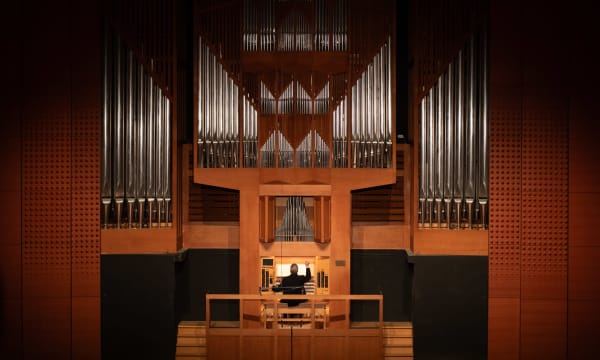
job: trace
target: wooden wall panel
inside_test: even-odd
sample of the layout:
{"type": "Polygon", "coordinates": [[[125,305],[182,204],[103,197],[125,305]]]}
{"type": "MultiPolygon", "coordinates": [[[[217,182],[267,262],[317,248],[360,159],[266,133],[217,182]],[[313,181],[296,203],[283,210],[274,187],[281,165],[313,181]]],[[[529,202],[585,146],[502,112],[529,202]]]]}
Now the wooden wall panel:
{"type": "Polygon", "coordinates": [[[208,357],[209,360],[234,360],[240,358],[240,340],[238,336],[227,336],[209,335],[207,339],[208,357]]]}
{"type": "Polygon", "coordinates": [[[0,57],[0,64],[4,70],[3,81],[3,87],[11,91],[4,91],[0,99],[0,151],[3,161],[3,169],[0,173],[0,196],[3,200],[3,207],[0,211],[0,228],[3,232],[0,241],[0,358],[11,359],[19,359],[21,354],[22,340],[21,247],[21,140],[20,136],[21,104],[21,83],[20,38],[14,34],[21,30],[20,19],[13,14],[20,12],[21,5],[18,1],[3,4],[3,10],[0,15],[0,40],[3,45],[4,53],[9,55],[0,57]]]}
{"type": "Polygon", "coordinates": [[[32,299],[25,299],[23,306],[23,353],[25,359],[49,359],[56,360],[69,359],[71,354],[71,321],[70,317],[71,309],[71,299],[67,297],[40,297],[32,299]]]}
{"type": "Polygon", "coordinates": [[[566,301],[562,300],[530,300],[522,299],[521,304],[521,329],[520,358],[525,359],[565,359],[567,354],[566,350],[567,344],[567,310],[566,301]]]}
{"type": "Polygon", "coordinates": [[[589,51],[590,41],[594,41],[593,29],[595,21],[590,8],[581,7],[578,11],[577,21],[573,23],[572,33],[577,35],[570,40],[571,57],[569,63],[573,70],[570,72],[572,84],[569,99],[569,213],[568,320],[568,358],[576,360],[589,360],[598,358],[598,324],[600,324],[600,296],[598,256],[600,255],[600,236],[597,229],[600,211],[597,205],[600,200],[600,151],[598,145],[600,130],[597,82],[600,78],[598,72],[593,70],[598,62],[598,55],[592,55],[589,51]]]}
{"type": "Polygon", "coordinates": [[[501,298],[489,298],[488,305],[488,357],[490,360],[497,359],[519,359],[520,323],[520,318],[521,306],[519,298],[501,298]]]}
{"type": "Polygon", "coordinates": [[[599,299],[587,300],[570,299],[568,303],[568,359],[579,360],[589,360],[596,359],[598,355],[598,324],[600,324],[600,308],[598,305],[599,299]]]}
{"type": "Polygon", "coordinates": [[[490,15],[490,194],[489,295],[489,359],[516,358],[527,359],[548,358],[565,359],[567,352],[567,288],[569,217],[569,144],[568,105],[566,78],[560,69],[564,66],[565,56],[554,46],[556,39],[565,39],[561,31],[546,25],[556,21],[556,9],[510,2],[492,1],[490,15]]]}
{"type": "Polygon", "coordinates": [[[522,136],[522,193],[521,208],[522,224],[521,257],[521,284],[522,298],[535,299],[566,299],[567,271],[568,203],[568,136],[567,99],[559,97],[560,89],[546,87],[542,88],[534,87],[525,89],[523,105],[524,110],[522,136]]]}
{"type": "Polygon", "coordinates": [[[89,359],[100,358],[99,335],[99,241],[97,200],[99,149],[95,144],[99,137],[100,65],[100,10],[98,1],[72,5],[67,1],[51,2],[34,1],[26,3],[7,3],[3,11],[11,20],[2,21],[2,33],[9,36],[3,42],[11,55],[2,60],[9,60],[5,85],[15,97],[2,97],[0,107],[8,112],[0,123],[0,146],[5,167],[0,177],[0,195],[4,200],[0,224],[3,234],[0,244],[0,292],[2,307],[2,322],[0,358],[25,358],[68,359],[72,357],[89,359]],[[96,307],[73,306],[79,301],[72,296],[83,296],[96,307]]]}
{"type": "Polygon", "coordinates": [[[89,297],[73,297],[72,301],[71,316],[71,349],[72,359],[100,359],[101,337],[101,331],[100,324],[101,320],[100,311],[100,297],[91,296],[89,297]]]}
{"type": "Polygon", "coordinates": [[[243,360],[248,360],[259,359],[270,360],[274,359],[273,348],[274,350],[274,337],[270,336],[243,336],[241,340],[242,351],[241,358],[243,360]]]}

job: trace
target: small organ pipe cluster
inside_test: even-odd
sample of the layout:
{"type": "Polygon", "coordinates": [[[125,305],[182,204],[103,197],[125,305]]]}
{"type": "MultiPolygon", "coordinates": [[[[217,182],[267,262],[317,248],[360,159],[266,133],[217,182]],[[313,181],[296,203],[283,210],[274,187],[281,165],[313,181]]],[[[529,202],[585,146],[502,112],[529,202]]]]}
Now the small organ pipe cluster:
{"type": "Polygon", "coordinates": [[[171,101],[154,79],[151,70],[138,60],[134,52],[125,45],[121,38],[108,29],[105,36],[103,80],[102,145],[101,180],[102,228],[164,228],[172,226],[171,210],[171,101]]]}
{"type": "Polygon", "coordinates": [[[419,188],[419,226],[425,228],[470,229],[487,229],[489,139],[488,138],[488,73],[486,35],[484,31],[473,35],[448,68],[438,79],[420,103],[420,140],[419,155],[420,159],[419,188]]]}

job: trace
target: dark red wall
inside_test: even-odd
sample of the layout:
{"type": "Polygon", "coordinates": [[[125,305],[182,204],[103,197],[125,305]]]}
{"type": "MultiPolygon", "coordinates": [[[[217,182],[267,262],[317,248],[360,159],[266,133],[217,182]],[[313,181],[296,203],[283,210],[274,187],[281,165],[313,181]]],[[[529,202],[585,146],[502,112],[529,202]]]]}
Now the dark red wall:
{"type": "Polygon", "coordinates": [[[2,119],[0,130],[0,146],[4,166],[0,175],[2,206],[0,225],[0,285],[1,313],[0,358],[89,359],[100,358],[100,296],[99,273],[100,253],[99,212],[100,59],[100,6],[98,1],[75,2],[63,1],[7,2],[3,4],[1,27],[3,72],[2,119]]]}
{"type": "Polygon", "coordinates": [[[599,131],[594,69],[597,63],[592,59],[590,47],[593,42],[593,31],[584,27],[592,22],[585,8],[573,9],[547,2],[491,1],[490,33],[491,189],[489,263],[489,359],[591,359],[597,356],[594,350],[600,314],[598,307],[600,296],[599,275],[600,240],[594,227],[600,213],[597,209],[600,167],[598,145],[599,131]]]}

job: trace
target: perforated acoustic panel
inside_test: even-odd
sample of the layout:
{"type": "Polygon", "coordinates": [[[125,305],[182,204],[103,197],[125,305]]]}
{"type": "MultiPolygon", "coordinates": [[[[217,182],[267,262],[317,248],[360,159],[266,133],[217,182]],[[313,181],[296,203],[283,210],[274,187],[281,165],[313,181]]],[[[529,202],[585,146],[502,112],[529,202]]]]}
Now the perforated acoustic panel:
{"type": "Polygon", "coordinates": [[[520,208],[521,196],[521,111],[504,111],[492,108],[490,116],[490,186],[490,208],[489,247],[489,297],[518,297],[520,293],[520,270],[521,220],[520,208]]]}
{"type": "Polygon", "coordinates": [[[98,223],[100,211],[99,206],[100,201],[99,196],[99,142],[100,136],[99,132],[100,114],[96,109],[87,109],[83,108],[73,112],[72,127],[73,131],[72,140],[72,160],[74,165],[72,169],[72,226],[71,230],[72,244],[72,280],[73,296],[99,296],[100,240],[98,223]]]}
{"type": "Polygon", "coordinates": [[[565,107],[561,108],[561,99],[548,99],[542,107],[540,102],[530,101],[529,95],[525,103],[522,157],[523,161],[522,186],[522,220],[521,269],[522,297],[538,299],[566,299],[568,220],[568,125],[565,107]]]}
{"type": "Polygon", "coordinates": [[[23,153],[22,224],[23,290],[24,298],[45,296],[62,297],[70,297],[71,243],[71,208],[70,178],[72,162],[71,157],[70,119],[64,107],[61,111],[42,113],[31,107],[24,117],[22,132],[23,136],[23,153]]]}

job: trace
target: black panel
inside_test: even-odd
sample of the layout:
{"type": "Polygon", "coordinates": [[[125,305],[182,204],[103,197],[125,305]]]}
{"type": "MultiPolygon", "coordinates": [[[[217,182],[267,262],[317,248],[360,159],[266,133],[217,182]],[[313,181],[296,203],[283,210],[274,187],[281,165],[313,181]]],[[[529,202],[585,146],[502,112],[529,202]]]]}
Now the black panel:
{"type": "Polygon", "coordinates": [[[102,359],[173,359],[175,354],[176,334],[176,321],[174,311],[175,278],[174,273],[174,255],[101,255],[102,322],[102,359]]]}
{"type": "Polygon", "coordinates": [[[413,309],[414,350],[415,358],[420,360],[441,359],[487,359],[487,316],[488,262],[487,257],[479,256],[415,256],[410,258],[414,265],[414,298],[413,309]]]}
{"type": "MultiPolygon", "coordinates": [[[[183,287],[178,292],[185,298],[181,301],[177,300],[181,310],[181,320],[205,320],[205,293],[239,293],[239,249],[189,249],[187,253],[187,257],[182,266],[181,272],[178,276],[178,288],[183,287]]],[[[211,303],[212,320],[239,320],[239,308],[237,302],[217,303],[211,303]]]]}
{"type": "MultiPolygon", "coordinates": [[[[412,300],[411,289],[412,265],[408,263],[408,258],[405,250],[351,250],[351,294],[375,294],[384,293],[384,321],[410,321],[410,305],[412,300]]],[[[352,302],[351,307],[351,321],[372,321],[377,320],[377,304],[372,302],[352,302]]]]}

